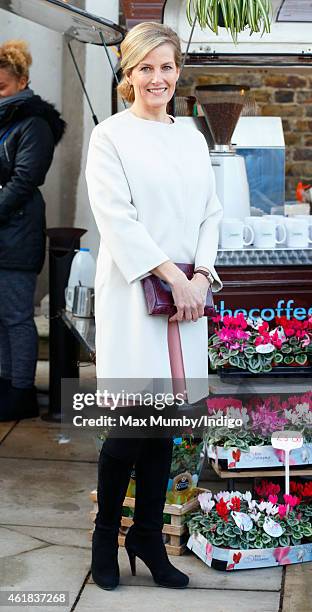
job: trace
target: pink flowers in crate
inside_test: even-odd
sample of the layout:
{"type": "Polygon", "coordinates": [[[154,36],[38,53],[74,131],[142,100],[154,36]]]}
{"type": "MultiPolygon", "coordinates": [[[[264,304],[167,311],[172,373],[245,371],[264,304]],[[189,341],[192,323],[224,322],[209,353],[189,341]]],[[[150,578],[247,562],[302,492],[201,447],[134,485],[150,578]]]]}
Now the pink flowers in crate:
{"type": "MultiPolygon", "coordinates": [[[[255,492],[259,497],[261,501],[260,503],[264,505],[268,505],[267,502],[262,501],[265,499],[268,499],[268,503],[272,505],[277,507],[278,511],[278,517],[282,520],[287,516],[288,512],[294,509],[301,501],[300,497],[290,494],[291,495],[284,494],[283,496],[284,504],[278,504],[278,496],[280,492],[280,486],[264,479],[255,487],[255,492]]],[[[296,490],[295,485],[292,489],[296,490]]]]}
{"type": "Polygon", "coordinates": [[[268,497],[268,501],[273,504],[277,504],[278,500],[278,496],[276,495],[269,495],[268,497]]]}
{"type": "Polygon", "coordinates": [[[287,424],[287,419],[280,414],[280,410],[272,410],[272,407],[269,401],[263,399],[263,403],[254,407],[251,412],[250,417],[253,430],[259,432],[261,435],[266,436],[270,435],[274,431],[283,430],[285,425],[287,424]]]}
{"type": "MultiPolygon", "coordinates": [[[[241,313],[236,316],[225,315],[222,320],[223,326],[221,329],[215,328],[215,333],[224,344],[227,348],[234,349],[238,349],[243,351],[246,345],[246,341],[250,338],[251,332],[245,331],[248,325],[247,321],[242,313],[241,313]]],[[[221,317],[218,315],[212,319],[213,321],[218,323],[221,321],[221,317]]]]}
{"type": "Polygon", "coordinates": [[[300,501],[298,497],[291,495],[284,494],[283,497],[284,500],[286,505],[291,506],[289,507],[293,508],[300,503],[300,501]]]}
{"type": "Polygon", "coordinates": [[[295,496],[289,495],[284,494],[283,497],[285,504],[279,504],[278,507],[278,513],[281,520],[286,517],[289,511],[289,510],[293,510],[297,504],[298,505],[300,503],[300,499],[295,496]]]}
{"type": "Polygon", "coordinates": [[[281,520],[287,515],[287,505],[282,505],[281,503],[278,507],[278,511],[279,517],[281,520]]]}
{"type": "MultiPolygon", "coordinates": [[[[271,329],[269,323],[261,319],[255,320],[250,318],[246,319],[242,312],[234,316],[225,315],[222,320],[220,314],[213,318],[214,323],[222,324],[215,327],[214,336],[218,341],[213,340],[212,348],[220,351],[218,356],[224,360],[224,353],[221,348],[242,353],[249,347],[256,349],[256,353],[260,355],[272,354],[281,350],[284,344],[288,345],[290,339],[293,343],[290,347],[295,346],[300,348],[304,355],[306,350],[312,343],[312,316],[302,322],[294,318],[288,319],[285,317],[275,317],[275,327],[271,329]]],[[[297,364],[304,364],[306,360],[301,356],[297,364]]],[[[282,362],[280,356],[278,363],[282,362]]]]}
{"type": "Polygon", "coordinates": [[[208,414],[212,414],[219,411],[227,413],[229,407],[232,407],[241,410],[243,406],[242,400],[236,398],[228,397],[209,397],[206,402],[208,409],[208,414]]]}

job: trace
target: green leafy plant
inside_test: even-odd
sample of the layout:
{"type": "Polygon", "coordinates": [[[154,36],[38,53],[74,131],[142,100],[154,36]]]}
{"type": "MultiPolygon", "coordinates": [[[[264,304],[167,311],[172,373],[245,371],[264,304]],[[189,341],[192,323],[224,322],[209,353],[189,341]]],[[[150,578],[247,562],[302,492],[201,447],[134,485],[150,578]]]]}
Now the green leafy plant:
{"type": "Polygon", "coordinates": [[[257,32],[269,33],[273,10],[271,0],[187,0],[186,14],[189,24],[192,25],[196,17],[202,30],[207,27],[218,35],[219,26],[224,27],[229,31],[234,42],[237,43],[237,39],[238,33],[243,31],[246,27],[250,29],[250,35],[257,32]]]}
{"type": "Polygon", "coordinates": [[[242,313],[233,317],[226,315],[222,318],[218,315],[212,319],[219,325],[214,329],[215,333],[210,336],[208,343],[208,351],[211,368],[215,369],[229,366],[248,371],[254,374],[269,373],[275,366],[310,366],[312,351],[312,316],[303,321],[276,316],[274,324],[277,326],[270,330],[270,324],[259,319],[255,321],[245,318],[242,313]]]}
{"type": "Polygon", "coordinates": [[[204,455],[203,446],[204,446],[202,440],[199,441],[194,439],[193,435],[185,436],[182,438],[174,438],[173,453],[170,474],[171,478],[183,472],[189,472],[192,474],[199,473],[203,460],[204,455]]]}
{"type": "Polygon", "coordinates": [[[271,436],[274,431],[293,430],[299,431],[303,436],[304,444],[312,442],[312,391],[293,395],[286,398],[279,394],[265,395],[253,395],[243,399],[219,396],[215,397],[208,397],[206,401],[209,417],[214,419],[204,433],[204,437],[208,446],[221,446],[227,449],[232,448],[244,452],[250,452],[250,446],[271,445],[271,436]],[[221,417],[232,423],[232,427],[216,424],[221,417]],[[236,418],[241,424],[234,426],[236,418]]]}
{"type": "Polygon", "coordinates": [[[283,504],[278,504],[277,496],[274,503],[254,500],[250,492],[242,494],[238,491],[232,492],[221,492],[213,496],[211,492],[208,491],[197,496],[202,510],[191,514],[187,523],[190,534],[202,534],[209,543],[219,547],[237,549],[270,548],[283,547],[311,542],[312,538],[311,505],[304,503],[299,503],[299,499],[293,496],[283,496],[289,502],[287,507],[283,504]],[[269,534],[265,528],[265,522],[268,518],[275,522],[280,528],[280,534],[276,537],[269,534]],[[240,527],[235,520],[235,512],[243,513],[250,524],[247,531],[240,527]]]}

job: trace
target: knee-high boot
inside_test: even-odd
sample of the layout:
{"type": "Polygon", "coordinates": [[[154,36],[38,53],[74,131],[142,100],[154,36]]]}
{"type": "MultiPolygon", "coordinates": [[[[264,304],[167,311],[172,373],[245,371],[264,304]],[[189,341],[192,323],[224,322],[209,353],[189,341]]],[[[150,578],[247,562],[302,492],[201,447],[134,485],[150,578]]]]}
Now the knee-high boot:
{"type": "Polygon", "coordinates": [[[170,563],[162,537],[163,519],[163,513],[172,457],[172,440],[167,438],[146,439],[136,462],[136,494],[134,524],[127,533],[125,545],[127,550],[133,576],[136,572],[135,561],[136,555],[145,563],[150,570],[154,580],[160,586],[175,588],[185,588],[189,582],[189,578],[170,563]]]}
{"type": "Polygon", "coordinates": [[[119,582],[118,549],[118,536],[122,512],[122,507],[136,455],[134,441],[111,439],[104,443],[100,454],[98,468],[98,487],[97,491],[98,505],[98,512],[96,517],[92,543],[92,563],[91,568],[93,580],[99,587],[109,590],[115,588],[119,582]]]}

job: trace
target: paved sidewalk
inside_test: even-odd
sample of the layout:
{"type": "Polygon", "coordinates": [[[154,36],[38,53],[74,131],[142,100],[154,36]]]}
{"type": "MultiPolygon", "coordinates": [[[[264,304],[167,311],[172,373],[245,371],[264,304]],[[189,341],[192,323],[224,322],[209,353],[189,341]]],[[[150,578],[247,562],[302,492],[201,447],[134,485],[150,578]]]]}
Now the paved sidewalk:
{"type": "MultiPolygon", "coordinates": [[[[155,585],[147,568],[138,560],[136,577],[132,577],[125,551],[120,547],[121,586],[113,592],[104,591],[95,586],[90,578],[90,524],[89,513],[92,505],[89,499],[89,492],[96,487],[97,454],[92,436],[59,444],[59,426],[39,419],[17,422],[0,425],[0,590],[64,590],[70,592],[70,606],[53,608],[63,612],[100,612],[107,611],[152,612],[156,611],[203,612],[210,610],[217,612],[310,612],[312,593],[312,564],[237,572],[223,573],[210,569],[190,552],[180,557],[173,557],[172,561],[190,576],[190,587],[184,591],[164,589],[155,585]]],[[[43,363],[38,366],[38,386],[41,391],[47,387],[47,365],[43,363]]],[[[34,607],[27,606],[27,611],[51,612],[52,608],[44,606],[34,607]]],[[[223,488],[212,474],[212,486],[223,488]]],[[[12,606],[6,610],[20,612],[22,607],[12,606]]],[[[84,368],[83,376],[93,375],[90,369],[84,368]]],[[[42,394],[42,404],[48,400],[42,394]]],[[[211,486],[206,481],[203,486],[211,486]]]]}

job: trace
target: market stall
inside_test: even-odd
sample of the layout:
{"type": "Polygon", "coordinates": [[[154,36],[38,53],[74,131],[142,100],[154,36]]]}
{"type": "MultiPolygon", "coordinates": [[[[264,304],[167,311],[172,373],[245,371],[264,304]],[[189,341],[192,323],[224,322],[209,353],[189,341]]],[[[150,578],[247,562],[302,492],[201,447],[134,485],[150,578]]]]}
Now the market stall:
{"type": "MultiPolygon", "coordinates": [[[[222,433],[217,426],[214,439],[210,430],[205,439],[207,455],[218,477],[227,479],[234,490],[234,479],[284,476],[286,463],[283,448],[274,447],[271,437],[274,430],[283,431],[290,423],[298,428],[303,444],[291,454],[290,477],[309,478],[312,474],[310,427],[311,403],[311,334],[306,331],[289,347],[285,326],[269,329],[277,316],[285,321],[308,321],[312,313],[312,243],[309,201],[299,204],[285,203],[285,141],[280,117],[260,117],[255,114],[255,102],[244,85],[228,86],[219,80],[219,85],[195,87],[193,100],[188,96],[177,96],[172,107],[178,121],[184,121],[203,132],[209,145],[216,176],[217,191],[225,212],[216,265],[225,287],[215,298],[216,312],[222,324],[241,315],[244,319],[240,331],[246,331],[245,324],[262,326],[262,345],[267,347],[261,354],[250,330],[251,346],[219,346],[218,342],[210,344],[211,366],[217,372],[209,378],[213,395],[225,397],[224,408],[228,409],[229,393],[256,394],[250,411],[243,403],[237,409],[241,414],[246,407],[250,423],[266,407],[267,430],[258,436],[222,433]],[[301,403],[307,406],[307,426],[302,433],[301,422],[292,422],[301,403]],[[272,404],[286,400],[292,405],[283,407],[283,414],[267,406],[270,394],[272,404]],[[260,394],[264,397],[257,407],[260,394]],[[290,412],[287,424],[286,411],[290,412]]],[[[226,492],[220,499],[203,490],[201,509],[188,523],[192,535],[188,545],[207,565],[228,570],[311,560],[311,496],[309,487],[294,479],[292,486],[302,497],[295,502],[286,489],[273,494],[274,500],[261,501],[261,491],[254,500],[251,493],[226,492]],[[273,505],[275,519],[267,525],[273,505]],[[303,529],[297,526],[302,517],[303,529]]],[[[220,46],[210,43],[195,24],[187,24],[185,4],[173,0],[165,3],[162,19],[179,33],[183,44],[185,74],[220,67],[279,67],[283,64],[312,70],[308,14],[302,15],[300,43],[289,40],[293,16],[285,11],[285,3],[274,1],[275,18],[271,37],[250,41],[246,31],[243,35],[242,46],[235,47],[226,32],[220,35],[220,46]]],[[[91,361],[95,362],[94,320],[92,316],[78,317],[64,309],[66,288],[74,249],[79,247],[80,230],[74,227],[68,245],[60,244],[56,232],[56,253],[51,253],[60,269],[53,279],[57,287],[58,299],[51,302],[53,306],[50,332],[51,356],[50,417],[58,421],[62,417],[60,387],[61,379],[77,373],[78,344],[84,345],[91,361]],[[66,266],[60,261],[64,255],[66,266]]],[[[120,43],[124,33],[122,28],[57,0],[29,1],[27,15],[21,2],[0,0],[0,7],[62,32],[65,36],[95,123],[97,119],[70,47],[70,39],[106,46],[120,43]]],[[[185,548],[185,514],[198,508],[196,498],[176,499],[188,482],[179,472],[172,475],[171,502],[166,509],[171,518],[164,533],[170,536],[169,547],[180,555],[185,548]]],[[[122,521],[126,529],[131,523],[131,511],[122,521]]],[[[133,498],[129,495],[125,507],[133,509],[133,498]]],[[[112,67],[116,83],[119,77],[112,67]]]]}

